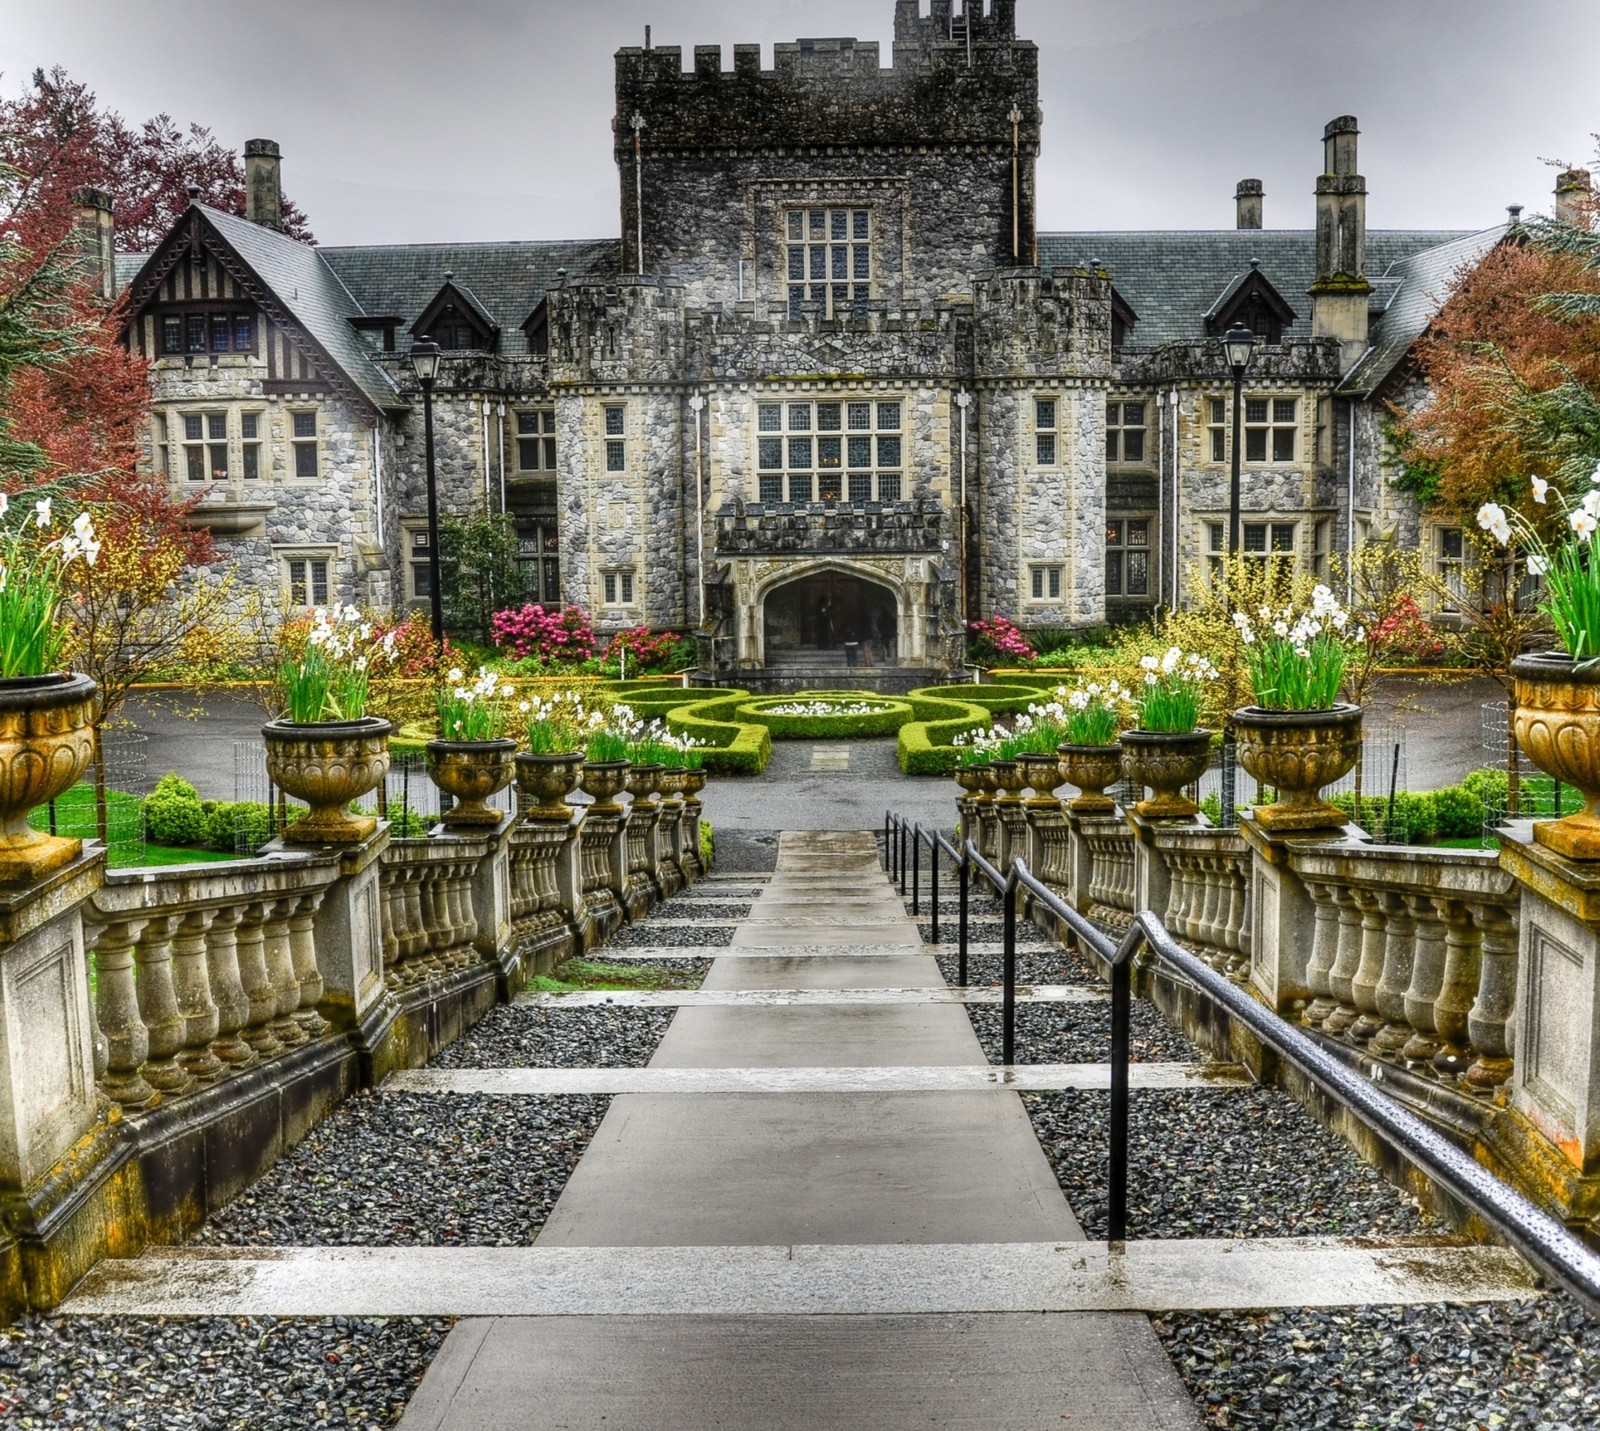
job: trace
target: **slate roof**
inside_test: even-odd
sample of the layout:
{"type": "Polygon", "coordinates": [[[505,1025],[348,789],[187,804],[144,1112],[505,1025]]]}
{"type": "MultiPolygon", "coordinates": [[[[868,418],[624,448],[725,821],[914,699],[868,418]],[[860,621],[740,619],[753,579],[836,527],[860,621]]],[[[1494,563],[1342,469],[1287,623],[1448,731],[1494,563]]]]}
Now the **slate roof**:
{"type": "Polygon", "coordinates": [[[536,241],[469,244],[430,244],[348,247],[324,247],[317,250],[370,315],[394,316],[403,320],[396,344],[403,351],[410,346],[409,328],[435,298],[445,281],[445,270],[452,271],[457,287],[465,287],[501,329],[500,352],[514,354],[528,352],[521,326],[540,301],[559,268],[565,267],[572,278],[616,275],[620,261],[619,239],[582,241],[536,241]]]}
{"type": "Polygon", "coordinates": [[[1401,258],[1395,262],[1384,278],[1393,281],[1394,288],[1381,318],[1371,331],[1371,347],[1346,376],[1340,391],[1370,397],[1401,361],[1412,343],[1425,331],[1454,288],[1461,270],[1479,262],[1506,234],[1508,225],[1501,224],[1401,258]]]}
{"type": "MultiPolygon", "coordinates": [[[[1205,316],[1248,270],[1252,259],[1260,259],[1261,271],[1296,312],[1296,320],[1284,328],[1287,339],[1310,338],[1312,305],[1306,294],[1315,276],[1313,230],[1238,230],[1205,231],[1060,232],[1039,234],[1039,260],[1042,267],[1082,265],[1094,260],[1110,271],[1115,287],[1140,318],[1127,343],[1128,350],[1143,351],[1174,343],[1207,340],[1205,316]]],[[[1393,265],[1416,254],[1470,237],[1458,231],[1444,232],[1368,230],[1367,265],[1369,277],[1387,273],[1393,265]]]]}

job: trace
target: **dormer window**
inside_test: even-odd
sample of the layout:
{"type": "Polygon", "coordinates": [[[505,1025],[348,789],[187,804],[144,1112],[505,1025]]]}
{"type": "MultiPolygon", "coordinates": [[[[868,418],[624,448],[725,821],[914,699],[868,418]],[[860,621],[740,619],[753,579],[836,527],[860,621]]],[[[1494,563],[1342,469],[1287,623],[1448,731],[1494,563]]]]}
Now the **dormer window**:
{"type": "Polygon", "coordinates": [[[444,284],[411,328],[412,337],[430,336],[442,349],[454,351],[473,350],[496,351],[500,327],[470,289],[447,272],[444,284]]]}
{"type": "Polygon", "coordinates": [[[1248,271],[1239,275],[1231,282],[1206,316],[1208,331],[1219,336],[1238,324],[1247,327],[1264,346],[1282,346],[1284,329],[1295,321],[1295,312],[1253,261],[1248,271]]]}

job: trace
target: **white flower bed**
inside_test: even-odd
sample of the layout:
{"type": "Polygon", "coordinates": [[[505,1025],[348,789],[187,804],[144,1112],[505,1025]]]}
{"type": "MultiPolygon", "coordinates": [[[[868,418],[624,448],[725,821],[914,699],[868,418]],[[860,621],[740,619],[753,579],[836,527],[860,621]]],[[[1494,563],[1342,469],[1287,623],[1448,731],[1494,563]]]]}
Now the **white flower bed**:
{"type": "Polygon", "coordinates": [[[860,701],[844,702],[820,700],[790,702],[779,705],[761,707],[764,714],[789,717],[808,717],[862,716],[886,711],[891,708],[885,704],[860,701]]]}

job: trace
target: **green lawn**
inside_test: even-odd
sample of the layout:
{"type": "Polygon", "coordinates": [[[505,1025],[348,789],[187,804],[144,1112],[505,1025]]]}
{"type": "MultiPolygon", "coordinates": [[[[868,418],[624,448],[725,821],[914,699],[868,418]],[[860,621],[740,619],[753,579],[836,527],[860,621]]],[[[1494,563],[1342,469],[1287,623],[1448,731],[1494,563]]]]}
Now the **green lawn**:
{"type": "MultiPolygon", "coordinates": [[[[107,790],[108,869],[166,866],[187,863],[228,861],[237,856],[204,849],[171,847],[143,842],[143,798],[114,790],[107,790]]],[[[66,792],[55,801],[56,831],[60,835],[88,839],[97,838],[95,796],[92,784],[80,783],[66,792]]],[[[50,829],[50,811],[47,805],[31,812],[29,825],[41,831],[50,829]]]]}

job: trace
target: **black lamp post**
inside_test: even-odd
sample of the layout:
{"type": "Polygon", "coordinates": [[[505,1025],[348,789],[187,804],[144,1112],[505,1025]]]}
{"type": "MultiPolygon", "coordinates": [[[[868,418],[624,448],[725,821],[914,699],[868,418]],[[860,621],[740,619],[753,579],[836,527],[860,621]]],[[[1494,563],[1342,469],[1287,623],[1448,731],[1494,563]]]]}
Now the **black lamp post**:
{"type": "MultiPolygon", "coordinates": [[[[1257,341],[1255,334],[1237,322],[1222,337],[1223,351],[1232,375],[1233,387],[1228,541],[1227,550],[1230,563],[1237,562],[1241,549],[1242,388],[1245,374],[1252,360],[1257,341]]],[[[1236,741],[1231,718],[1224,723],[1220,798],[1223,827],[1232,827],[1235,822],[1236,741]]],[[[1228,604],[1232,608],[1232,594],[1229,590],[1228,604]]],[[[1230,583],[1235,573],[1230,571],[1228,575],[1230,583]]]]}
{"type": "Polygon", "coordinates": [[[439,553],[439,538],[432,403],[432,389],[440,366],[442,349],[425,334],[412,345],[410,362],[422,388],[424,403],[426,483],[429,552],[429,572],[432,636],[436,647],[442,646],[444,631],[439,553]]]}

